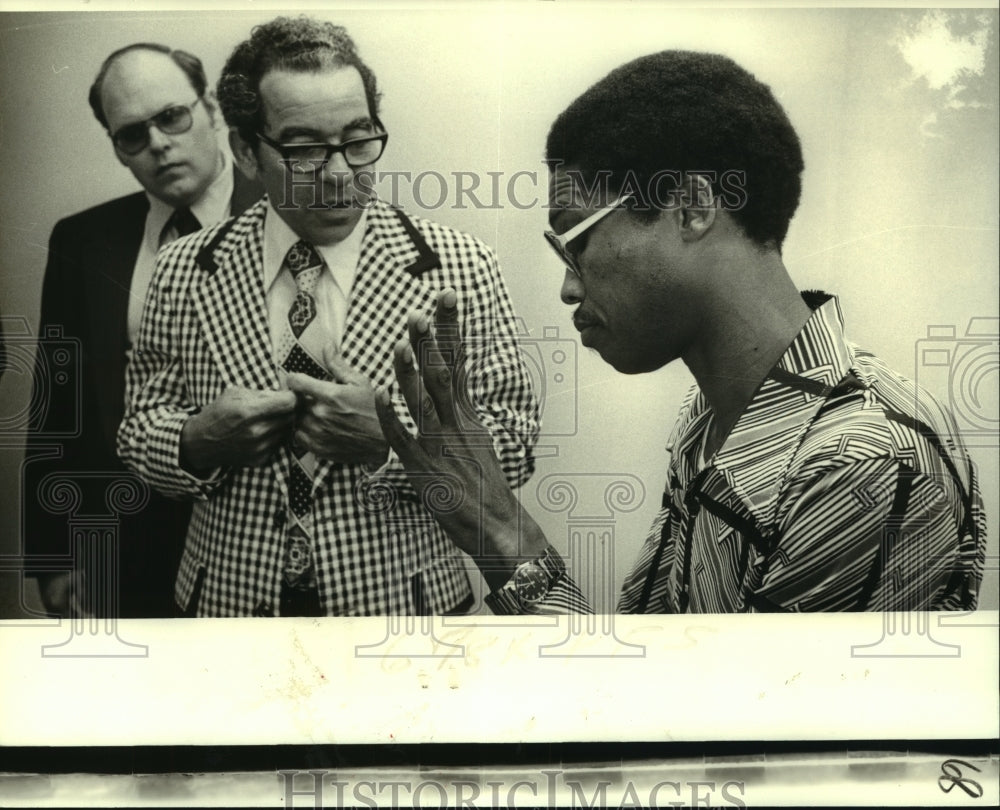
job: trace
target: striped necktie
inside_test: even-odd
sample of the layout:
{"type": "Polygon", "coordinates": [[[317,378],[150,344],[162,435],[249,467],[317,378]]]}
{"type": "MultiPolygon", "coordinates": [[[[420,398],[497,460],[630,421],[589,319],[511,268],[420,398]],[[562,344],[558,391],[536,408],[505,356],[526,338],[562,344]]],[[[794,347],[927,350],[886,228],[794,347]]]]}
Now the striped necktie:
{"type": "MultiPolygon", "coordinates": [[[[329,381],[333,378],[322,364],[324,343],[330,342],[330,335],[324,333],[317,318],[315,291],[324,263],[313,247],[304,241],[298,241],[287,253],[284,264],[295,280],[297,289],[277,352],[283,371],[304,373],[316,378],[329,381]]],[[[297,590],[307,590],[317,587],[312,549],[313,525],[312,502],[312,484],[316,466],[316,455],[293,446],[293,459],[289,480],[289,503],[291,515],[283,562],[283,577],[286,585],[297,590]]]]}

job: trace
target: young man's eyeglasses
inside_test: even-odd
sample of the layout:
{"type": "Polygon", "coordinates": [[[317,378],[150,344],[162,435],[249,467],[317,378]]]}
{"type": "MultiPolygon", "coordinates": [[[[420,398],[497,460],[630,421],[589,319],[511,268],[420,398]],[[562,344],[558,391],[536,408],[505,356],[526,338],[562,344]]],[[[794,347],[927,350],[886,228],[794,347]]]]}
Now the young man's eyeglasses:
{"type": "Polygon", "coordinates": [[[200,97],[190,105],[175,105],[167,108],[146,120],[123,126],[110,136],[116,148],[126,155],[136,155],[149,145],[149,130],[153,125],[165,135],[177,135],[189,131],[193,125],[192,109],[204,99],[200,97]]]}
{"type": "Polygon", "coordinates": [[[545,238],[570,271],[581,277],[581,270],[576,255],[567,247],[571,242],[615,210],[633,195],[625,194],[608,206],[600,209],[574,226],[563,234],[556,234],[547,228],[544,232],[545,238]]]}
{"type": "Polygon", "coordinates": [[[358,168],[372,164],[380,158],[384,150],[388,135],[377,120],[376,126],[381,132],[366,137],[348,139],[339,144],[333,144],[324,142],[280,143],[259,132],[257,134],[260,140],[277,151],[290,171],[297,174],[315,174],[325,167],[335,154],[341,154],[349,168],[358,168]]]}

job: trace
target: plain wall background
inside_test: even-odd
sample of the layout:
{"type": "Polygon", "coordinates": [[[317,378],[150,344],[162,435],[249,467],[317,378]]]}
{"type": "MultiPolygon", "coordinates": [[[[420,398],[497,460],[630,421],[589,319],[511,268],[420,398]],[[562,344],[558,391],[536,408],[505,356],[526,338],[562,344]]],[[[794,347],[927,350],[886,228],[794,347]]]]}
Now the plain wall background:
{"type": "MultiPolygon", "coordinates": [[[[562,428],[575,397],[577,434],[542,440],[549,449],[521,497],[559,549],[567,549],[567,513],[549,511],[559,491],[539,499],[539,486],[565,476],[581,495],[570,522],[598,526],[608,518],[614,537],[612,590],[617,591],[658,507],[665,469],[664,444],[690,377],[681,364],[639,378],[621,376],[580,346],[558,293],[563,271],[544,242],[546,179],[541,159],[547,127],[560,110],[607,71],[633,57],[672,46],[727,53],[772,87],[799,132],[805,152],[804,194],[785,246],[785,261],[800,288],[821,288],[839,294],[851,337],[956,406],[973,442],[991,528],[991,557],[980,606],[997,608],[998,407],[996,338],[962,340],[970,319],[998,317],[997,11],[675,9],[648,5],[449,5],[417,10],[381,6],[311,13],[345,24],[379,79],[390,142],[379,171],[438,172],[450,180],[445,205],[421,210],[441,193],[430,175],[416,201],[402,182],[397,200],[411,211],[476,234],[497,250],[516,308],[543,358],[577,357],[576,371],[552,386],[551,425],[562,428]],[[479,173],[502,172],[500,208],[457,208],[453,171],[479,173]],[[950,368],[922,364],[929,326],[955,326],[956,340],[932,340],[933,348],[956,346],[950,368]],[[617,511],[608,512],[604,489],[617,480],[634,489],[617,511]],[[508,179],[519,170],[538,173],[517,181],[515,206],[504,192],[508,179]]],[[[10,365],[0,383],[0,556],[19,553],[20,447],[14,431],[29,401],[31,360],[48,235],[58,218],[137,188],[86,105],[86,92],[102,59],[116,47],[146,39],[198,53],[213,84],[231,48],[276,11],[0,14],[0,313],[26,321],[28,334],[13,334],[17,324],[5,321],[10,365]]],[[[0,574],[0,618],[24,615],[18,574],[0,574]]],[[[29,588],[24,603],[38,604],[29,588]]]]}

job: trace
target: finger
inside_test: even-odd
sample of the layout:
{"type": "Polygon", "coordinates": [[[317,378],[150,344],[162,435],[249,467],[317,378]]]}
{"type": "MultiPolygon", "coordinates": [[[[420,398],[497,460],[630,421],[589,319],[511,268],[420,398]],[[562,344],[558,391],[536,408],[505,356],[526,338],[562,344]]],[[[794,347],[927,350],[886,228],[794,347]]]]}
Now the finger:
{"type": "Polygon", "coordinates": [[[293,373],[288,375],[287,381],[288,389],[296,394],[312,397],[318,399],[328,399],[331,395],[330,383],[310,376],[302,373],[293,373]]]}
{"type": "Polygon", "coordinates": [[[457,336],[457,326],[454,303],[454,293],[449,290],[439,296],[437,314],[440,318],[441,332],[436,329],[432,334],[423,337],[420,370],[425,390],[431,401],[442,425],[456,425],[452,384],[454,369],[455,352],[460,342],[457,336]],[[445,306],[441,301],[450,293],[450,307],[445,306]],[[450,313],[443,312],[444,309],[450,309],[450,313]]]}
{"type": "Polygon", "coordinates": [[[460,376],[462,368],[464,344],[458,317],[457,296],[454,290],[447,288],[438,295],[435,316],[435,324],[434,337],[438,349],[442,354],[442,359],[451,371],[452,378],[456,379],[460,376]]]}
{"type": "Polygon", "coordinates": [[[458,317],[457,296],[454,290],[447,288],[438,295],[435,317],[435,342],[440,355],[439,362],[449,370],[451,387],[451,398],[448,405],[449,418],[454,419],[456,410],[471,408],[470,394],[466,377],[465,358],[466,347],[458,317]]]}
{"type": "Polygon", "coordinates": [[[295,413],[260,420],[254,423],[251,429],[253,436],[258,439],[269,439],[276,436],[280,436],[288,433],[295,420],[295,413]]]}
{"type": "Polygon", "coordinates": [[[291,390],[280,390],[278,391],[260,391],[254,392],[253,405],[253,413],[255,417],[266,417],[292,413],[295,409],[297,402],[297,398],[291,390]]]}
{"type": "Polygon", "coordinates": [[[248,449],[248,453],[259,459],[269,459],[284,446],[291,444],[293,436],[293,428],[290,425],[286,430],[280,433],[275,433],[259,439],[248,449]]]}
{"type": "Polygon", "coordinates": [[[451,288],[447,288],[438,294],[435,313],[435,328],[439,343],[442,342],[442,336],[457,340],[460,336],[460,330],[458,318],[457,295],[451,288]]]}
{"type": "Polygon", "coordinates": [[[338,431],[325,420],[310,413],[306,412],[297,418],[293,427],[294,433],[296,436],[301,433],[311,436],[316,436],[321,435],[324,431],[328,433],[337,433],[338,431]]]}
{"type": "Polygon", "coordinates": [[[387,390],[378,390],[375,399],[376,411],[383,434],[391,447],[395,451],[406,468],[410,469],[416,465],[423,451],[418,442],[403,425],[399,419],[387,390]]]}
{"type": "Polygon", "coordinates": [[[412,312],[408,315],[407,324],[409,343],[415,356],[416,366],[422,367],[424,360],[427,342],[430,337],[430,322],[425,314],[417,312],[412,312]]]}
{"type": "Polygon", "coordinates": [[[430,321],[428,317],[422,313],[412,312],[408,319],[408,328],[410,344],[414,353],[416,366],[422,373],[431,365],[440,368],[441,364],[440,354],[435,350],[435,336],[431,328],[430,321]]]}
{"type": "Polygon", "coordinates": [[[421,433],[437,433],[440,429],[440,424],[432,402],[424,393],[422,384],[413,362],[414,358],[413,348],[404,340],[398,342],[394,348],[394,368],[396,379],[410,414],[416,423],[421,433]]]}
{"type": "Polygon", "coordinates": [[[368,383],[367,377],[354,369],[344,358],[333,343],[324,346],[323,353],[324,364],[331,374],[335,382],[343,384],[363,385],[368,383]]]}
{"type": "Polygon", "coordinates": [[[297,450],[302,450],[316,453],[317,445],[310,434],[307,429],[299,425],[292,435],[292,441],[293,447],[297,450]]]}

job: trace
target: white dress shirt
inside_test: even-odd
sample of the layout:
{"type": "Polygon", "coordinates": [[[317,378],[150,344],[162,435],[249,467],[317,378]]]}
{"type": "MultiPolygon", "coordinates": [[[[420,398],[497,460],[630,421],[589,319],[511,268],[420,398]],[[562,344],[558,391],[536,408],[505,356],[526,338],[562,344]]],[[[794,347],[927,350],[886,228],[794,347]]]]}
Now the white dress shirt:
{"type": "MultiPolygon", "coordinates": [[[[129,344],[134,343],[140,327],[142,312],[149,286],[153,276],[157,251],[165,244],[178,237],[171,227],[166,235],[161,232],[174,211],[172,206],[147,193],[150,207],[146,218],[144,234],[136,261],[131,283],[127,325],[129,344]]],[[[209,227],[229,217],[234,184],[231,158],[225,150],[221,150],[223,168],[202,195],[190,208],[202,227],[209,227]]]]}
{"type": "MultiPolygon", "coordinates": [[[[367,212],[363,212],[352,232],[343,240],[333,245],[314,245],[325,264],[317,283],[314,295],[316,303],[316,318],[324,333],[328,335],[332,344],[339,348],[346,322],[348,307],[360,257],[361,247],[366,225],[367,212]]],[[[285,258],[290,248],[301,239],[283,220],[269,201],[264,224],[263,243],[263,278],[274,361],[279,366],[284,358],[278,357],[277,352],[286,327],[289,312],[297,293],[296,283],[290,272],[282,272],[285,258]]],[[[322,365],[322,356],[315,358],[322,365]]]]}

